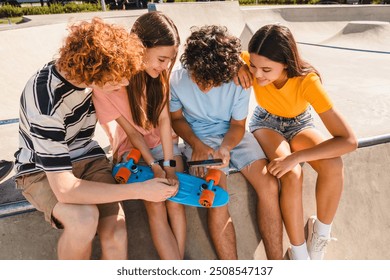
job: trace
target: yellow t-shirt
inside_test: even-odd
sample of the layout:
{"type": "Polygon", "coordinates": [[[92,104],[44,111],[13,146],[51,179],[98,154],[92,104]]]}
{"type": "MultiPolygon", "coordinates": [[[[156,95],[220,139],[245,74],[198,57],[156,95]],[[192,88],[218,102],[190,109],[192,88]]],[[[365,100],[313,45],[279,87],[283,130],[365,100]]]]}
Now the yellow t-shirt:
{"type": "MultiPolygon", "coordinates": [[[[311,105],[317,113],[322,113],[327,111],[332,108],[333,104],[325,90],[317,74],[313,73],[310,73],[305,76],[302,76],[290,78],[282,88],[278,89],[272,83],[265,86],[259,86],[255,77],[253,80],[253,88],[258,105],[270,113],[279,116],[289,118],[295,117],[302,113],[311,105]]],[[[249,52],[243,52],[241,56],[245,62],[249,65],[249,52]]]]}

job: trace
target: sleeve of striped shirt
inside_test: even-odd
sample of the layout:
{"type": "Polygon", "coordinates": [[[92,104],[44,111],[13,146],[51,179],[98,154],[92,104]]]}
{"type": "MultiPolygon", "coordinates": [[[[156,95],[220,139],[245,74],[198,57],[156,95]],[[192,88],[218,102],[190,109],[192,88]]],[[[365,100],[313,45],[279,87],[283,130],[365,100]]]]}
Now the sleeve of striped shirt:
{"type": "Polygon", "coordinates": [[[63,122],[58,116],[39,115],[30,120],[30,135],[34,146],[36,158],[36,166],[46,171],[52,171],[71,170],[72,166],[70,158],[69,150],[65,136],[65,130],[63,122]]]}

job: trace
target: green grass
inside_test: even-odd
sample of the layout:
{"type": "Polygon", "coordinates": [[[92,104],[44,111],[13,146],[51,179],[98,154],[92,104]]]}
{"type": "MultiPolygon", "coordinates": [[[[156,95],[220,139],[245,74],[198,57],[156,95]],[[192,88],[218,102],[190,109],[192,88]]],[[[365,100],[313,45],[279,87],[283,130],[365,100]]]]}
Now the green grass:
{"type": "Polygon", "coordinates": [[[23,18],[21,17],[13,17],[9,18],[0,18],[0,24],[11,24],[9,23],[14,24],[21,23],[23,20],[23,18]]]}

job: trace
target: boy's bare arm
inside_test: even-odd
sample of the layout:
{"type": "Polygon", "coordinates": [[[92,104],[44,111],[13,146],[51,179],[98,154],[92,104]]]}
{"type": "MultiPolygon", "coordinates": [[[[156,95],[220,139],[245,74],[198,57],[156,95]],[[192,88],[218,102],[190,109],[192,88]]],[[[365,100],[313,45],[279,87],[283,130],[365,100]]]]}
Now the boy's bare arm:
{"type": "MultiPolygon", "coordinates": [[[[190,160],[203,160],[207,159],[214,154],[214,150],[212,148],[205,144],[197,137],[184,117],[181,109],[175,112],[171,112],[172,126],[177,135],[190,145],[192,149],[192,156],[190,160]]],[[[194,174],[201,177],[204,175],[203,168],[194,168],[194,174]]]]}
{"type": "Polygon", "coordinates": [[[213,154],[213,158],[221,158],[223,161],[223,163],[219,168],[228,166],[230,161],[230,151],[236,147],[239,144],[243,137],[245,132],[245,123],[246,119],[238,121],[233,119],[232,119],[230,123],[230,127],[225,136],[222,142],[220,147],[213,154]]]}
{"type": "Polygon", "coordinates": [[[177,190],[177,186],[175,187],[169,185],[168,180],[160,178],[157,178],[140,183],[124,184],[112,184],[83,180],[75,177],[71,171],[65,172],[46,172],[47,177],[51,187],[59,202],[77,204],[98,204],[133,199],[139,199],[156,202],[163,201],[175,194],[177,190]]]}
{"type": "Polygon", "coordinates": [[[242,120],[237,120],[231,119],[230,123],[230,127],[225,136],[220,146],[226,148],[230,151],[240,143],[243,137],[245,132],[245,128],[246,118],[242,120]]]}
{"type": "Polygon", "coordinates": [[[179,111],[171,112],[172,129],[173,128],[176,134],[180,137],[192,147],[197,146],[195,145],[199,144],[203,142],[197,137],[184,117],[181,109],[177,110],[179,111]]]}

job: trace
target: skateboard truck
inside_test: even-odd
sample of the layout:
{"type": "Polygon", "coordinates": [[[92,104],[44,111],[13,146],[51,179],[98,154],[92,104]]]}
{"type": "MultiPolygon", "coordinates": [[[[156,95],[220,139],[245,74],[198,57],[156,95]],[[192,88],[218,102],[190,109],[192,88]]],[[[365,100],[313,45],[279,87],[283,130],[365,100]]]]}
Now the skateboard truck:
{"type": "Polygon", "coordinates": [[[138,168],[137,164],[141,156],[141,154],[139,150],[135,149],[131,149],[126,158],[126,161],[125,165],[121,167],[118,171],[115,176],[115,180],[120,184],[125,184],[128,180],[130,178],[131,174],[135,174],[138,172],[138,168]]]}
{"type": "Polygon", "coordinates": [[[202,190],[199,201],[200,204],[205,207],[208,208],[212,207],[214,200],[215,196],[215,192],[213,190],[213,186],[218,185],[220,180],[221,175],[221,171],[219,170],[213,169],[209,169],[206,176],[205,177],[207,184],[202,184],[201,189],[202,190]]]}

